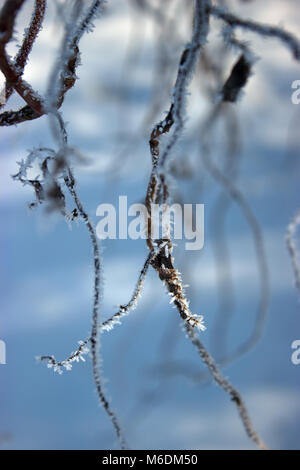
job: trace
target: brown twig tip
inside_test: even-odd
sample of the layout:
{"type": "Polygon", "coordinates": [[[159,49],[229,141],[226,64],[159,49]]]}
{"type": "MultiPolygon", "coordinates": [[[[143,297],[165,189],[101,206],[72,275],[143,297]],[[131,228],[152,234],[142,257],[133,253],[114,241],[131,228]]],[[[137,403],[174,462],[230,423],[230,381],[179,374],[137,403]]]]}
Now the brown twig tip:
{"type": "Polygon", "coordinates": [[[206,328],[203,322],[203,316],[192,314],[189,307],[189,303],[185,296],[181,276],[178,270],[174,268],[174,260],[172,254],[172,245],[171,240],[166,241],[164,240],[159,240],[155,242],[159,248],[158,252],[151,262],[152,266],[157,272],[160,278],[165,284],[171,298],[169,303],[174,303],[182,319],[193,328],[195,327],[201,331],[205,331],[206,328]]]}

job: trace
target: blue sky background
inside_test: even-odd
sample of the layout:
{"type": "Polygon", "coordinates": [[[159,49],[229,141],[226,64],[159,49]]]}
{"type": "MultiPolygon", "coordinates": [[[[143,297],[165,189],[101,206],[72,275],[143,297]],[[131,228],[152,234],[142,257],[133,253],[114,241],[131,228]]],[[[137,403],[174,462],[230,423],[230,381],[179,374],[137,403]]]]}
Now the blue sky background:
{"type": "MultiPolygon", "coordinates": [[[[90,361],[74,365],[73,370],[60,376],[34,360],[38,354],[52,354],[62,359],[75,348],[77,341],[89,335],[92,304],[92,253],[85,227],[80,223],[70,230],[64,221],[47,215],[41,210],[30,212],[26,204],[33,199],[32,192],[9,177],[17,171],[16,161],[20,161],[33,146],[54,146],[46,117],[13,128],[1,128],[0,210],[1,214],[1,298],[0,337],[7,345],[7,365],[0,365],[0,448],[8,449],[118,449],[111,424],[97,402],[90,361]]],[[[270,273],[271,297],[264,334],[256,348],[226,368],[224,372],[243,394],[255,426],[270,447],[277,449],[299,449],[300,413],[300,367],[291,363],[291,343],[299,337],[299,296],[294,287],[293,274],[284,239],[286,227],[300,205],[299,180],[299,108],[291,103],[291,83],[300,77],[300,68],[276,40],[263,40],[247,35],[260,59],[242,100],[237,106],[242,149],[238,184],[262,227],[270,273]]],[[[205,369],[183,333],[178,316],[155,273],[150,271],[146,281],[144,294],[136,310],[111,332],[102,335],[103,374],[107,381],[107,390],[132,449],[252,449],[232,404],[224,392],[208,381],[200,384],[194,377],[205,369]],[[184,374],[169,375],[161,371],[166,360],[183,366],[184,374]]],[[[156,31],[150,19],[134,12],[126,1],[108,2],[105,15],[96,24],[96,30],[84,38],[82,45],[82,66],[78,69],[79,81],[66,97],[62,113],[68,123],[69,141],[88,159],[75,167],[80,196],[93,221],[97,224],[96,209],[101,202],[117,203],[119,195],[127,195],[130,203],[143,201],[150,168],[148,141],[151,126],[168,107],[168,88],[152,121],[142,124],[153,99],[153,74],[157,44],[156,31]]],[[[199,163],[199,126],[211,104],[196,79],[191,86],[186,132],[174,155],[180,161],[191,162],[196,171],[193,179],[174,185],[174,192],[181,188],[187,202],[205,203],[205,247],[198,253],[184,251],[179,244],[174,254],[182,273],[193,312],[204,314],[207,329],[202,340],[211,348],[218,297],[213,249],[214,231],[210,218],[221,190],[199,163]]],[[[253,326],[259,288],[257,267],[251,234],[240,210],[232,203],[226,224],[234,284],[235,306],[228,336],[228,343],[232,350],[247,337],[253,326]]],[[[117,305],[128,301],[147,253],[144,241],[106,241],[102,245],[105,283],[101,309],[102,320],[117,311],[117,305]]],[[[25,73],[25,78],[42,93],[45,89],[61,33],[53,9],[49,8],[47,21],[25,73]]],[[[255,1],[243,6],[232,0],[231,5],[244,16],[271,23],[282,24],[299,36],[300,12],[298,2],[266,0],[262,6],[255,1]]],[[[171,53],[171,85],[182,46],[189,36],[183,25],[171,53]]],[[[31,1],[19,17],[19,28],[27,24],[31,1]]],[[[210,41],[214,40],[219,23],[213,23],[210,41]]],[[[221,158],[222,140],[213,158],[221,158]]],[[[13,96],[10,106],[17,107],[21,101],[13,96]]]]}

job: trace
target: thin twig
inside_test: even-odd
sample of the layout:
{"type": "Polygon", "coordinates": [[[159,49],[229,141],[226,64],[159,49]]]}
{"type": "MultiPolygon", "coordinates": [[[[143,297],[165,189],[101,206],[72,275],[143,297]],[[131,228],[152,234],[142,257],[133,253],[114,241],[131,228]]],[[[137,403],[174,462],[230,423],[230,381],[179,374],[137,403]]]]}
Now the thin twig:
{"type": "MultiPolygon", "coordinates": [[[[32,17],[29,28],[25,33],[23,42],[14,60],[14,65],[18,71],[21,77],[29,56],[35,41],[41,29],[46,9],[46,0],[36,0],[35,4],[35,8],[32,17]]],[[[13,87],[6,84],[5,97],[5,101],[0,107],[5,105],[15,89],[13,87]]]]}
{"type": "Polygon", "coordinates": [[[265,37],[270,37],[279,39],[287,48],[289,48],[294,58],[298,61],[300,60],[300,44],[299,39],[292,34],[284,30],[283,28],[270,25],[263,24],[250,20],[246,20],[239,17],[222,8],[215,6],[210,6],[210,11],[212,15],[224,21],[232,28],[240,27],[241,28],[258,34],[265,37]]]}
{"type": "Polygon", "coordinates": [[[216,364],[212,356],[209,354],[192,327],[187,324],[185,326],[188,336],[198,352],[204,364],[206,365],[215,381],[231,398],[238,410],[242,423],[249,438],[257,445],[259,449],[264,450],[268,449],[263,441],[254,428],[246,407],[239,391],[234,387],[230,383],[222,374],[216,364]]]}
{"type": "MultiPolygon", "coordinates": [[[[129,301],[126,305],[121,305],[118,311],[107,320],[103,321],[99,327],[99,333],[110,331],[117,325],[121,325],[120,319],[128,315],[133,310],[136,308],[138,300],[142,293],[144,283],[151,261],[155,255],[155,253],[149,253],[140,274],[134,291],[129,301]]],[[[79,341],[79,347],[68,357],[58,362],[53,355],[49,356],[49,355],[38,356],[37,360],[48,362],[48,367],[54,367],[55,372],[62,373],[63,367],[67,370],[71,370],[73,361],[79,362],[79,359],[84,360],[83,355],[87,353],[88,349],[87,347],[91,340],[91,336],[83,341],[79,341]]]]}

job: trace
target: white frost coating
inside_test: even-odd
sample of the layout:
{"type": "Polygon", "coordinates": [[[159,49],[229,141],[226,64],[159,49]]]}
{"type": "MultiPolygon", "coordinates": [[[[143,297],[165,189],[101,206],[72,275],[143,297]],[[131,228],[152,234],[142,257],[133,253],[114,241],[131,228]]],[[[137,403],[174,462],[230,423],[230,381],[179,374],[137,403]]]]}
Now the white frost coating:
{"type": "Polygon", "coordinates": [[[92,31],[93,27],[92,23],[100,14],[106,1],[104,0],[94,0],[92,5],[88,9],[83,18],[79,20],[81,13],[81,2],[75,2],[71,17],[68,22],[65,19],[65,34],[60,53],[58,57],[57,62],[50,77],[47,98],[45,102],[45,106],[48,112],[56,113],[56,105],[63,86],[63,80],[67,78],[73,78],[78,79],[74,71],[73,75],[68,68],[68,64],[71,59],[76,56],[76,68],[80,63],[80,53],[76,50],[82,37],[85,32],[87,33],[92,31]]]}
{"type": "MultiPolygon", "coordinates": [[[[130,301],[125,306],[120,306],[119,311],[110,318],[102,323],[99,327],[99,333],[108,332],[112,330],[117,325],[121,325],[121,318],[128,315],[131,311],[135,309],[138,301],[141,296],[147,272],[151,262],[156,253],[150,253],[147,258],[139,276],[137,283],[130,301]]],[[[73,362],[79,362],[79,360],[85,361],[84,355],[88,353],[90,349],[86,346],[91,342],[91,337],[83,341],[78,341],[79,346],[77,350],[71,353],[69,357],[61,361],[57,361],[54,356],[43,356],[37,357],[37,360],[43,361],[47,361],[47,367],[52,369],[62,375],[63,369],[64,368],[71,371],[73,362]]]]}
{"type": "Polygon", "coordinates": [[[207,12],[210,5],[210,0],[197,0],[195,8],[194,23],[194,29],[191,43],[187,44],[181,59],[182,63],[179,65],[177,77],[172,96],[174,127],[173,133],[169,139],[160,160],[160,166],[164,166],[165,162],[174,146],[177,142],[182,133],[184,127],[185,111],[186,104],[187,88],[193,73],[201,48],[205,45],[209,29],[209,17],[207,12]]]}
{"type": "Polygon", "coordinates": [[[69,372],[72,368],[72,363],[81,361],[85,362],[84,354],[85,355],[89,353],[89,348],[86,346],[89,340],[83,341],[78,341],[79,347],[77,350],[71,353],[70,357],[62,361],[56,361],[55,356],[43,356],[35,358],[40,361],[47,361],[47,367],[52,369],[60,375],[63,373],[63,369],[69,372]]]}

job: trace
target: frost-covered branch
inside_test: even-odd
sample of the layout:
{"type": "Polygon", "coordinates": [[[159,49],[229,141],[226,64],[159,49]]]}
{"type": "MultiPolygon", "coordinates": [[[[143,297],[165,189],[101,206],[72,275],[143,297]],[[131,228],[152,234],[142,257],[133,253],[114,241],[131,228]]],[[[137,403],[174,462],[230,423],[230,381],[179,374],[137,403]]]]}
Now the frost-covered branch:
{"type": "Polygon", "coordinates": [[[173,132],[168,141],[159,161],[159,166],[163,167],[170,153],[180,137],[183,130],[186,103],[187,89],[196,65],[200,50],[202,49],[206,42],[209,29],[209,15],[208,11],[211,4],[210,0],[196,0],[194,16],[194,28],[191,42],[187,44],[181,56],[177,74],[176,82],[173,91],[170,111],[174,125],[173,132]]]}
{"type": "MultiPolygon", "coordinates": [[[[43,103],[41,98],[26,81],[22,79],[18,70],[12,61],[8,57],[5,51],[5,48],[0,44],[0,69],[5,77],[8,85],[14,88],[21,97],[33,111],[37,116],[41,116],[44,112],[43,107],[43,103]]],[[[0,123],[4,119],[0,116],[0,123]]]]}
{"type": "Polygon", "coordinates": [[[11,40],[13,33],[15,21],[16,17],[18,13],[25,1],[26,0],[6,0],[0,12],[0,43],[1,47],[5,47],[7,43],[11,40]]]}
{"type": "Polygon", "coordinates": [[[47,368],[53,368],[54,371],[60,374],[64,373],[63,372],[63,368],[68,371],[72,369],[72,362],[79,362],[79,360],[85,361],[84,355],[89,354],[89,349],[86,345],[90,342],[90,338],[84,341],[78,341],[79,347],[67,358],[61,361],[57,361],[54,356],[37,356],[36,360],[43,361],[47,361],[47,368]]]}
{"type": "MultiPolygon", "coordinates": [[[[13,30],[17,14],[19,10],[24,2],[24,0],[12,0],[10,1],[6,1],[0,13],[0,68],[6,79],[6,86],[14,88],[17,92],[24,100],[33,112],[38,116],[43,113],[43,107],[41,98],[32,88],[28,83],[21,78],[23,70],[19,67],[18,63],[12,62],[8,56],[5,49],[7,44],[11,39],[13,34],[13,30]]],[[[11,118],[5,114],[6,121],[3,121],[3,116],[1,113],[0,118],[0,125],[11,125],[11,118]]],[[[24,49],[22,60],[25,58],[26,53],[24,49]]],[[[28,48],[29,44],[28,42],[26,48],[28,48]]]]}
{"type": "MultiPolygon", "coordinates": [[[[139,298],[141,297],[145,279],[151,262],[155,255],[155,253],[149,253],[140,274],[135,288],[131,298],[127,304],[121,305],[118,311],[107,320],[102,322],[99,328],[99,333],[110,331],[117,325],[121,324],[120,320],[136,308],[139,298]]],[[[37,359],[43,362],[46,361],[49,368],[53,368],[55,372],[63,373],[63,368],[71,371],[73,362],[79,362],[80,359],[84,361],[85,360],[83,356],[89,352],[88,344],[92,341],[90,336],[88,339],[79,341],[79,346],[76,350],[72,352],[70,356],[58,362],[53,355],[49,356],[49,355],[38,356],[37,359]]]]}
{"type": "Polygon", "coordinates": [[[94,278],[93,310],[92,317],[92,324],[90,340],[92,360],[92,365],[94,380],[98,397],[100,402],[110,419],[112,423],[123,450],[128,447],[116,415],[112,409],[110,403],[106,397],[100,373],[101,367],[101,362],[99,350],[100,346],[99,335],[99,317],[100,295],[102,286],[101,279],[101,272],[102,264],[95,229],[77,194],[75,180],[72,172],[70,168],[68,168],[64,178],[66,185],[75,204],[79,214],[86,226],[89,235],[93,250],[94,278]]]}
{"type": "MultiPolygon", "coordinates": [[[[83,221],[88,231],[93,251],[94,276],[93,299],[93,308],[91,334],[88,341],[81,342],[78,349],[65,361],[57,362],[53,356],[42,356],[42,360],[48,360],[48,366],[61,373],[63,368],[70,369],[73,362],[83,358],[83,356],[87,351],[87,342],[90,342],[93,374],[98,397],[100,402],[110,419],[123,449],[127,447],[126,441],[120,426],[116,415],[112,409],[109,401],[106,397],[100,373],[101,366],[99,332],[99,311],[101,290],[102,286],[101,277],[101,270],[102,264],[95,229],[89,217],[82,204],[76,189],[76,182],[72,171],[68,164],[67,156],[71,153],[67,141],[67,135],[64,122],[62,117],[56,109],[56,103],[50,100],[49,104],[43,107],[43,112],[50,112],[57,120],[58,126],[53,135],[59,146],[59,151],[56,153],[51,152],[51,157],[47,157],[42,164],[44,179],[43,184],[50,182],[51,192],[57,194],[58,187],[62,196],[64,196],[57,183],[58,178],[62,178],[75,204],[78,215],[83,221]],[[54,161],[54,168],[50,171],[47,164],[49,158],[54,161]]],[[[61,57],[63,57],[63,71],[72,72],[76,68],[77,62],[78,47],[74,48],[75,54],[69,55],[69,32],[67,31],[65,40],[62,45],[61,57]]],[[[15,177],[24,183],[31,183],[26,179],[26,173],[32,162],[38,156],[33,153],[27,160],[27,162],[21,162],[20,166],[20,170],[15,177]]],[[[62,82],[64,86],[69,78],[71,87],[74,83],[74,79],[64,72],[62,82]]],[[[77,1],[73,10],[73,20],[80,11],[81,1],[77,1]]],[[[39,202],[43,202],[44,198],[49,199],[49,194],[39,191],[39,202]]],[[[42,186],[39,180],[34,180],[34,189],[38,184],[41,189],[42,186]]],[[[85,22],[82,34],[88,27],[90,22],[85,22]]],[[[94,18],[94,10],[90,17],[94,18]]],[[[37,110],[31,106],[35,113],[37,110]]],[[[17,92],[18,87],[14,86],[17,92]]],[[[93,1],[92,10],[95,2],[93,1]]],[[[60,98],[59,92],[57,95],[60,98]]]]}
{"type": "MultiPolygon", "coordinates": [[[[46,7],[46,0],[35,0],[35,7],[29,27],[25,29],[23,42],[14,60],[14,65],[20,75],[22,75],[23,72],[34,43],[41,29],[45,13],[46,7]]],[[[14,87],[6,85],[5,96],[5,100],[3,104],[0,103],[0,109],[6,103],[14,91],[14,87]]]]}
{"type": "Polygon", "coordinates": [[[233,29],[238,27],[258,34],[265,37],[277,38],[290,50],[294,58],[298,61],[300,60],[300,43],[299,39],[292,34],[286,31],[282,28],[276,26],[263,24],[250,20],[246,20],[239,17],[233,14],[227,10],[216,6],[210,6],[210,12],[213,16],[222,20],[228,24],[233,29]]]}
{"type": "MultiPolygon", "coordinates": [[[[239,393],[222,375],[216,364],[199,339],[195,332],[195,327],[201,331],[205,330],[202,316],[191,314],[183,288],[180,274],[174,267],[174,259],[172,255],[173,247],[171,238],[156,240],[151,239],[152,217],[151,204],[160,202],[167,203],[169,198],[168,186],[164,173],[157,174],[157,169],[164,167],[165,161],[176,142],[183,128],[184,122],[183,114],[185,103],[186,88],[197,58],[198,52],[205,43],[208,32],[209,17],[208,12],[208,1],[197,1],[195,11],[193,41],[187,46],[182,54],[170,109],[165,120],[159,123],[152,132],[150,140],[150,150],[152,158],[152,171],[146,194],[146,206],[148,210],[147,243],[150,250],[157,249],[157,254],[151,263],[168,290],[171,297],[171,301],[175,306],[184,322],[185,327],[189,337],[200,355],[202,360],[209,370],[215,382],[227,392],[238,408],[241,419],[248,436],[261,449],[266,449],[265,445],[254,429],[243,401],[239,393]],[[160,136],[169,132],[174,124],[173,133],[169,139],[162,155],[160,157],[160,136]]],[[[230,101],[235,101],[236,97],[247,81],[250,71],[238,63],[233,69],[227,83],[227,88],[231,93],[230,101]]],[[[243,66],[247,59],[243,56],[243,61],[243,66]]],[[[222,99],[226,100],[225,92],[222,99]]]]}
{"type": "Polygon", "coordinates": [[[84,33],[93,31],[93,22],[98,18],[102,11],[105,4],[106,4],[106,0],[93,0],[91,5],[88,9],[79,25],[76,30],[74,35],[73,44],[78,46],[78,44],[84,33]]]}
{"type": "Polygon", "coordinates": [[[192,327],[195,327],[201,331],[205,331],[206,328],[203,322],[203,316],[192,314],[189,307],[189,302],[186,297],[185,294],[180,273],[174,266],[174,259],[172,255],[173,248],[171,240],[162,240],[164,239],[156,241],[158,253],[157,254],[151,263],[153,267],[157,272],[160,278],[164,283],[168,291],[171,298],[169,302],[174,304],[184,322],[192,327]]]}
{"type": "MultiPolygon", "coordinates": [[[[2,47],[0,41],[0,67],[6,78],[9,86],[13,87],[25,101],[27,105],[17,111],[6,111],[0,115],[0,126],[9,126],[36,119],[49,112],[49,109],[55,107],[56,109],[60,108],[64,100],[65,95],[74,85],[77,79],[76,70],[79,63],[79,42],[84,33],[92,30],[92,22],[99,14],[106,0],[94,0],[91,5],[87,9],[83,19],[82,19],[77,26],[77,22],[71,22],[66,32],[65,41],[64,55],[60,56],[59,64],[57,70],[61,69],[60,85],[59,88],[55,87],[55,81],[53,85],[57,99],[53,104],[53,95],[50,99],[50,108],[48,98],[45,104],[43,99],[21,78],[18,72],[6,56],[4,48],[6,41],[2,47]]],[[[78,5],[75,1],[74,12],[78,5]]],[[[0,28],[1,26],[1,17],[0,19],[0,28]]],[[[15,15],[12,19],[15,20],[15,15]]]]}
{"type": "Polygon", "coordinates": [[[230,397],[237,407],[240,417],[248,437],[257,445],[259,449],[264,450],[268,449],[259,435],[255,430],[251,420],[244,402],[239,391],[234,387],[231,384],[221,373],[212,356],[209,354],[192,327],[187,324],[185,326],[189,338],[194,345],[202,360],[208,369],[214,380],[230,397]]]}
{"type": "Polygon", "coordinates": [[[127,315],[136,308],[138,301],[141,296],[146,276],[149,267],[151,263],[155,256],[155,252],[149,252],[143,267],[141,271],[135,288],[132,296],[130,300],[127,304],[120,306],[119,311],[107,320],[102,323],[100,327],[100,332],[108,331],[112,330],[115,325],[121,325],[120,319],[127,315]]]}
{"type": "Polygon", "coordinates": [[[157,250],[157,254],[151,263],[168,289],[172,301],[177,308],[182,319],[192,326],[197,326],[201,331],[205,330],[202,316],[195,315],[190,312],[189,303],[185,296],[180,274],[174,266],[174,260],[172,255],[173,247],[171,239],[152,240],[152,228],[153,224],[152,215],[152,204],[158,203],[160,199],[160,193],[162,193],[162,202],[166,203],[168,199],[168,187],[163,173],[157,174],[158,166],[163,167],[166,159],[176,142],[183,129],[184,121],[183,115],[185,106],[187,87],[195,66],[199,52],[206,42],[209,26],[209,17],[207,13],[207,8],[210,2],[206,0],[197,0],[195,4],[193,33],[191,42],[186,45],[182,53],[179,65],[170,108],[166,118],[155,126],[151,134],[149,143],[152,160],[152,169],[146,195],[146,205],[148,212],[147,237],[147,244],[150,251],[157,250]],[[173,133],[170,138],[162,155],[160,155],[160,140],[161,136],[168,133],[174,125],[173,133]]]}
{"type": "MultiPolygon", "coordinates": [[[[80,63],[80,41],[84,34],[92,30],[94,21],[104,6],[105,0],[74,0],[61,7],[64,34],[55,65],[52,70],[44,97],[40,97],[22,77],[29,54],[40,30],[45,13],[46,0],[36,0],[30,26],[25,32],[22,46],[14,59],[10,59],[5,49],[13,35],[16,16],[25,0],[6,1],[0,13],[0,68],[6,78],[6,100],[15,90],[27,104],[19,111],[7,111],[0,114],[0,126],[9,126],[38,118],[45,114],[49,116],[54,139],[58,147],[57,151],[43,147],[33,150],[24,161],[19,162],[19,170],[13,178],[34,189],[36,200],[29,207],[44,205],[48,209],[57,211],[70,222],[75,219],[81,219],[86,227],[93,253],[93,300],[91,330],[87,339],[80,341],[78,347],[65,359],[58,361],[51,355],[44,355],[38,358],[60,375],[64,370],[70,370],[75,362],[84,361],[87,354],[91,352],[93,376],[99,400],[111,421],[122,447],[126,449],[126,442],[119,422],[106,395],[101,374],[101,346],[100,335],[112,329],[135,308],[140,297],[149,266],[153,267],[169,294],[170,301],[177,310],[190,340],[196,349],[210,376],[229,396],[236,406],[247,435],[261,449],[266,449],[265,445],[253,426],[241,395],[221,373],[219,367],[204,346],[197,333],[205,331],[203,317],[192,313],[180,273],[176,268],[170,223],[161,239],[152,239],[152,229],[155,222],[152,212],[152,204],[167,204],[171,198],[169,177],[174,176],[168,164],[175,146],[182,135],[185,126],[187,97],[190,82],[196,69],[198,59],[206,43],[212,16],[226,23],[222,31],[222,51],[227,50],[229,45],[238,53],[225,78],[219,63],[214,66],[215,78],[218,83],[219,100],[208,120],[201,139],[204,166],[223,189],[221,196],[237,203],[248,223],[253,236],[260,278],[260,294],[254,331],[250,333],[250,337],[235,351],[219,361],[220,367],[250,349],[260,337],[268,303],[268,274],[262,234],[255,216],[235,182],[236,168],[228,158],[223,168],[219,168],[210,154],[208,138],[221,110],[237,102],[252,73],[255,57],[247,43],[235,38],[234,33],[237,28],[253,32],[265,37],[277,37],[300,61],[300,43],[296,37],[280,28],[242,19],[208,0],[196,0],[190,42],[185,45],[181,54],[168,110],[164,119],[154,126],[149,140],[152,163],[152,168],[146,194],[146,206],[148,211],[147,232],[148,255],[141,270],[131,298],[127,304],[120,305],[118,311],[107,320],[103,321],[100,315],[102,280],[102,259],[94,225],[79,196],[73,170],[74,149],[68,146],[65,124],[60,110],[67,92],[73,87],[77,79],[77,69],[80,63]],[[39,175],[30,177],[28,170],[38,163],[39,175]],[[68,211],[67,202],[70,197],[73,207],[68,211]],[[165,136],[165,146],[161,145],[165,136]]],[[[300,211],[288,227],[286,241],[292,260],[297,287],[300,292],[300,271],[295,235],[300,222],[300,211]]],[[[168,8],[161,14],[160,6],[154,7],[143,0],[137,2],[146,11],[150,10],[162,27],[169,14],[168,8]]],[[[220,327],[226,336],[226,320],[223,316],[220,327]]],[[[168,43],[172,36],[164,35],[162,41],[168,43]]],[[[217,62],[217,57],[208,57],[208,63],[217,62]]],[[[186,169],[179,165],[177,176],[186,169]]],[[[226,225],[221,220],[221,236],[226,225]]],[[[226,211],[226,204],[218,206],[220,210],[226,211]]],[[[159,81],[155,89],[163,86],[159,81]]],[[[226,1],[218,2],[224,6],[226,1]]]]}

